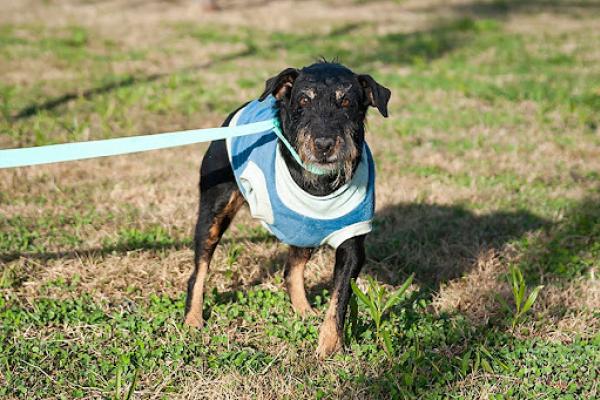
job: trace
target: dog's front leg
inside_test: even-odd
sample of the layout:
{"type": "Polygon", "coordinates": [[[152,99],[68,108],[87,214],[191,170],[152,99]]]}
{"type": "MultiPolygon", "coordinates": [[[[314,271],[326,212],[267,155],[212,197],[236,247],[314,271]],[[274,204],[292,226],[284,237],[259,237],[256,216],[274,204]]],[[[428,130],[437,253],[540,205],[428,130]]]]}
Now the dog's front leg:
{"type": "Polygon", "coordinates": [[[342,347],[345,316],[347,307],[351,292],[350,284],[351,280],[357,277],[364,263],[365,257],[364,243],[365,235],[349,239],[344,242],[337,248],[334,272],[332,293],[330,303],[320,330],[317,352],[317,356],[322,359],[328,356],[342,347]]]}

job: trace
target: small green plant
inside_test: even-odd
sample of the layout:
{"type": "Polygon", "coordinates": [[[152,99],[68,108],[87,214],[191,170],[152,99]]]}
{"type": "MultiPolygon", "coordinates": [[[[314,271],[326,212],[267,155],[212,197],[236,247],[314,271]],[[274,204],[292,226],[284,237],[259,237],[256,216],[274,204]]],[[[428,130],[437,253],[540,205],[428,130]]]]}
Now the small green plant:
{"type": "Polygon", "coordinates": [[[243,250],[243,246],[239,244],[233,244],[227,249],[226,263],[229,268],[232,268],[233,266],[237,261],[243,250]]]}
{"type": "Polygon", "coordinates": [[[538,296],[540,291],[545,286],[541,285],[536,286],[526,298],[526,285],[525,280],[521,271],[517,266],[511,266],[510,274],[508,278],[508,282],[511,286],[513,296],[513,300],[515,304],[515,310],[513,311],[505,301],[501,297],[497,297],[507,311],[508,309],[513,313],[512,318],[512,326],[513,330],[520,321],[524,315],[534,304],[538,296]]]}
{"type": "Polygon", "coordinates": [[[133,376],[132,381],[126,393],[122,394],[123,389],[123,380],[124,368],[121,366],[117,368],[115,380],[115,393],[113,397],[114,400],[130,400],[133,395],[138,382],[139,372],[139,368],[137,367],[135,368],[133,376]]]}
{"type": "Polygon", "coordinates": [[[493,366],[495,365],[499,366],[502,370],[507,371],[509,370],[509,366],[498,357],[491,354],[489,350],[482,344],[472,349],[465,352],[460,360],[460,368],[459,370],[462,377],[466,377],[469,372],[477,373],[480,369],[487,373],[493,374],[494,372],[493,366]]]}
{"type": "MultiPolygon", "coordinates": [[[[384,320],[385,313],[402,299],[405,292],[412,282],[414,275],[413,273],[402,285],[399,289],[388,295],[387,290],[376,282],[376,280],[369,276],[367,278],[368,284],[366,293],[359,288],[354,280],[351,283],[352,290],[358,300],[366,307],[372,320],[374,321],[376,330],[375,337],[379,344],[390,358],[394,356],[394,351],[388,327],[388,321],[384,320]]],[[[357,316],[357,303],[353,296],[350,307],[350,318],[353,329],[353,333],[355,333],[356,320],[357,316]]]]}

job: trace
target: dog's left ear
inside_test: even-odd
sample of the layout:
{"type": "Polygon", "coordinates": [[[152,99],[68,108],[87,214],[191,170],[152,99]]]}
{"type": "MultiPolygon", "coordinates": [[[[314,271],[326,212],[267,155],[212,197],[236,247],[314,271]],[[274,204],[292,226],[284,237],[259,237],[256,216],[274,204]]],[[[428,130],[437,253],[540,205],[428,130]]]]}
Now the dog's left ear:
{"type": "Polygon", "coordinates": [[[292,68],[287,68],[281,72],[277,75],[267,80],[265,85],[265,89],[263,93],[259,98],[259,101],[263,101],[268,95],[272,94],[277,100],[281,100],[285,96],[291,91],[292,84],[299,74],[298,69],[292,68]]]}
{"type": "Polygon", "coordinates": [[[367,104],[371,106],[376,107],[379,111],[384,117],[388,117],[387,105],[389,101],[391,95],[391,91],[383,86],[377,83],[370,75],[365,74],[363,75],[357,75],[359,81],[363,87],[367,100],[367,104]]]}

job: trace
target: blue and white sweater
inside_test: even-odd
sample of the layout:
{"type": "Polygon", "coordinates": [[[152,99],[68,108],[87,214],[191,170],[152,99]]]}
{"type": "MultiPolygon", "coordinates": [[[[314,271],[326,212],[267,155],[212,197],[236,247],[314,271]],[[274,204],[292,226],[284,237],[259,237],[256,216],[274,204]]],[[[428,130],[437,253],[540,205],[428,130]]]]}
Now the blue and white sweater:
{"type": "MultiPolygon", "coordinates": [[[[300,247],[317,247],[326,243],[335,249],[347,239],[368,233],[372,230],[375,201],[374,189],[375,175],[374,163],[369,148],[365,143],[360,161],[352,180],[329,195],[323,196],[314,196],[302,190],[293,180],[280,152],[276,135],[272,130],[261,133],[233,138],[226,140],[229,157],[237,183],[250,208],[251,215],[262,222],[266,229],[284,243],[300,247]]],[[[231,121],[230,126],[234,126],[271,119],[278,116],[275,97],[270,96],[261,102],[256,99],[237,112],[231,121]]]]}

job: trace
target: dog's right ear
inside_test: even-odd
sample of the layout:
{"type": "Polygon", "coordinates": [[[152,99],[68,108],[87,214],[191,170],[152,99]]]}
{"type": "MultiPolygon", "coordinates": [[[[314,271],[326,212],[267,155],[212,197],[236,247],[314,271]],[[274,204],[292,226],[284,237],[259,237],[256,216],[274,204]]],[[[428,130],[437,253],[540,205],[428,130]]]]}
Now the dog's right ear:
{"type": "Polygon", "coordinates": [[[294,81],[299,74],[299,70],[294,68],[287,68],[281,72],[277,75],[267,80],[265,85],[265,89],[263,93],[259,98],[259,101],[263,101],[268,95],[272,94],[277,100],[281,100],[285,96],[289,94],[294,81]]]}

